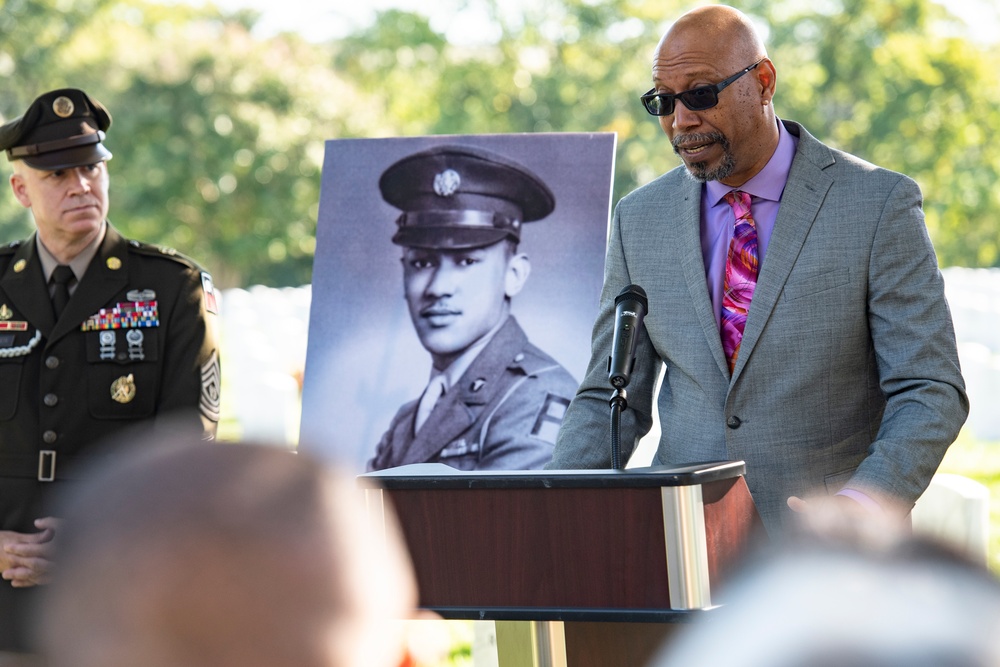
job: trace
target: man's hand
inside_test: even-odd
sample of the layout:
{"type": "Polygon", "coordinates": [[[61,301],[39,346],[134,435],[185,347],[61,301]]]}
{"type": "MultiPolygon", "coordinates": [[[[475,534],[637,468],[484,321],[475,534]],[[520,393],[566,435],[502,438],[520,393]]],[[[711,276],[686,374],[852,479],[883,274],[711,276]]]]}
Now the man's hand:
{"type": "Polygon", "coordinates": [[[52,517],[46,517],[35,521],[35,525],[40,531],[36,533],[21,533],[13,531],[0,531],[0,576],[16,588],[29,587],[48,583],[51,579],[53,566],[52,557],[56,532],[60,521],[52,517]]]}
{"type": "Polygon", "coordinates": [[[797,513],[812,513],[819,512],[829,514],[835,513],[848,515],[863,516],[871,514],[871,511],[859,502],[847,496],[841,495],[823,495],[805,499],[791,495],[787,500],[788,507],[797,513]]]}
{"type": "Polygon", "coordinates": [[[880,497],[875,505],[871,507],[847,495],[818,495],[805,498],[793,496],[787,499],[788,507],[794,512],[797,519],[793,526],[802,534],[823,540],[831,540],[832,544],[856,543],[871,546],[885,543],[910,532],[909,520],[901,505],[880,497]]]}

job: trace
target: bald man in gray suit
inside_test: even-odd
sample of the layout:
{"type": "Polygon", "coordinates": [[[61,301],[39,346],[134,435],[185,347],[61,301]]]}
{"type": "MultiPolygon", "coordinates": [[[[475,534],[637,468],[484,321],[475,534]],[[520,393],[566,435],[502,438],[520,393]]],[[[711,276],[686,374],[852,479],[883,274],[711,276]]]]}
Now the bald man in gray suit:
{"type": "Polygon", "coordinates": [[[662,432],[653,463],[669,465],[712,460],[745,460],[749,488],[769,533],[779,529],[793,513],[833,502],[849,510],[905,516],[928,483],[969,412],[943,282],[924,223],[919,187],[910,179],[824,145],[798,124],[775,117],[776,70],[747,16],[727,6],[694,9],[675,22],[657,47],[652,68],[654,88],[642,97],[684,164],[620,200],[613,218],[600,313],[595,324],[590,368],[564,419],[550,468],[597,468],[610,466],[608,357],[612,346],[616,295],[630,283],[645,288],[649,303],[621,427],[623,460],[651,427],[656,378],[666,368],[656,401],[662,432]],[[735,202],[747,192],[754,241],[739,241],[734,261],[728,259],[738,215],[735,202]],[[726,268],[738,259],[757,273],[742,294],[726,268]],[[744,296],[743,317],[736,334],[730,323],[744,296]]]}

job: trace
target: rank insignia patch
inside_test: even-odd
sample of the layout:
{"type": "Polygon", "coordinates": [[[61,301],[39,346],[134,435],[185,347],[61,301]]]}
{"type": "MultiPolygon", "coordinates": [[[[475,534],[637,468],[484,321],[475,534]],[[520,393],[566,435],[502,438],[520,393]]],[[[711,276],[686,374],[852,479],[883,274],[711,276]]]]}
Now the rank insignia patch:
{"type": "Polygon", "coordinates": [[[211,421],[218,422],[220,418],[221,396],[221,377],[219,359],[217,351],[213,351],[211,355],[201,367],[202,390],[199,405],[201,413],[211,421]]]}

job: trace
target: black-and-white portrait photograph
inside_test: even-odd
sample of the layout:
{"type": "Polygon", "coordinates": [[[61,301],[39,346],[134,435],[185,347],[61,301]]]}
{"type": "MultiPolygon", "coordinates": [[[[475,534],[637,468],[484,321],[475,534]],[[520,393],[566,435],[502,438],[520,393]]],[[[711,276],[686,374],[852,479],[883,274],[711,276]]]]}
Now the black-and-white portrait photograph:
{"type": "Polygon", "coordinates": [[[591,330],[601,292],[614,162],[615,134],[538,133],[329,140],[326,145],[318,222],[299,447],[359,470],[378,470],[415,463],[438,462],[459,469],[537,469],[548,463],[562,418],[588,363],[591,330]]]}

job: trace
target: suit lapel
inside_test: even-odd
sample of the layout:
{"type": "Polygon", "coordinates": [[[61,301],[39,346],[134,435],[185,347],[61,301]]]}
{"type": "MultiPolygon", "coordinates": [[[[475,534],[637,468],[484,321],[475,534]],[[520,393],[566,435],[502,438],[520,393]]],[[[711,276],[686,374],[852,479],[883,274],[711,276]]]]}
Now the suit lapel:
{"type": "Polygon", "coordinates": [[[754,293],[732,381],[736,380],[749,359],[774,308],[833,181],[822,169],[834,160],[826,149],[802,129],[798,147],[788,178],[768,248],[754,293]]]}
{"type": "Polygon", "coordinates": [[[18,312],[22,313],[26,320],[48,338],[54,324],[54,318],[45,280],[36,251],[34,235],[23,243],[8,266],[6,271],[0,280],[0,286],[18,312]],[[20,272],[15,270],[15,266],[24,266],[20,272]]]}
{"type": "MultiPolygon", "coordinates": [[[[472,426],[474,420],[466,407],[459,399],[460,392],[451,389],[438,401],[426,422],[403,454],[400,465],[430,461],[456,437],[472,426]]],[[[408,419],[406,425],[412,433],[413,419],[408,419]]]]}
{"type": "Polygon", "coordinates": [[[127,286],[129,268],[126,241],[108,224],[104,240],[60,318],[53,328],[50,341],[56,340],[79,327],[84,320],[106,305],[113,297],[127,286]]]}
{"type": "MultiPolygon", "coordinates": [[[[681,251],[680,255],[683,273],[698,320],[702,327],[709,349],[721,372],[728,376],[729,371],[721,341],[721,335],[706,281],[706,271],[701,243],[701,184],[685,176],[681,181],[680,196],[683,202],[678,233],[681,251]]],[[[663,241],[668,244],[674,242],[668,238],[663,241]]]]}

